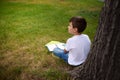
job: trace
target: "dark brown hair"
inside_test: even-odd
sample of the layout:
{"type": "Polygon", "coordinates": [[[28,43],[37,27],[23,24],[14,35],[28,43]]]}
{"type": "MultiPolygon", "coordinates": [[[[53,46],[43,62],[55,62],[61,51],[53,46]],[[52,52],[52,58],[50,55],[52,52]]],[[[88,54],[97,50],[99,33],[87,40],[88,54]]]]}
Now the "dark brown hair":
{"type": "Polygon", "coordinates": [[[83,32],[87,26],[87,22],[86,21],[83,17],[79,16],[74,16],[76,17],[73,17],[68,21],[73,23],[72,24],[73,28],[77,28],[79,33],[83,32]]]}

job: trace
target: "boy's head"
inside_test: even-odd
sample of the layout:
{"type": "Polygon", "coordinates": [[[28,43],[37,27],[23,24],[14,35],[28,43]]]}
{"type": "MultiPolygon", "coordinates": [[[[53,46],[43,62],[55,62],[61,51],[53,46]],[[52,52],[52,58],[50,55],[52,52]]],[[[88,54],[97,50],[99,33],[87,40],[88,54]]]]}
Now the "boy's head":
{"type": "Polygon", "coordinates": [[[72,24],[73,28],[77,28],[77,32],[80,33],[84,31],[87,26],[87,22],[86,21],[83,17],[79,16],[74,16],[76,17],[73,17],[68,21],[72,24]]]}

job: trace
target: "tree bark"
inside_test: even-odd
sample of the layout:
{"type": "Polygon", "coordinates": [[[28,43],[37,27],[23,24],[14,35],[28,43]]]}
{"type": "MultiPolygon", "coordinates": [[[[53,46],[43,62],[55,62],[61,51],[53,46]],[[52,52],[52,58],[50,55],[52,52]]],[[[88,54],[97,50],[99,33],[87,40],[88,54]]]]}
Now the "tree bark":
{"type": "Polygon", "coordinates": [[[101,12],[100,16],[99,23],[95,37],[93,42],[92,45],[90,52],[87,59],[83,65],[76,68],[70,72],[73,79],[74,80],[120,80],[120,19],[120,0],[106,0],[101,12]]]}

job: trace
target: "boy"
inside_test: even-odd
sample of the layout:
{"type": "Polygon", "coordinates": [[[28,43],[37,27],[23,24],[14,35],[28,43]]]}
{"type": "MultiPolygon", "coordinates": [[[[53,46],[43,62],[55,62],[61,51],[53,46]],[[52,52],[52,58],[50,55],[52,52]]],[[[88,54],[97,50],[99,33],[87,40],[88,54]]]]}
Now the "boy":
{"type": "Polygon", "coordinates": [[[78,17],[72,17],[69,21],[68,32],[74,36],[70,38],[69,38],[66,43],[65,49],[64,50],[58,49],[60,48],[56,48],[53,50],[53,54],[59,57],[60,58],[61,58],[69,64],[69,65],[74,66],[78,66],[82,64],[86,59],[90,49],[91,42],[88,36],[84,34],[81,33],[85,30],[85,29],[87,25],[86,20],[80,16],[76,16],[78,17]]]}

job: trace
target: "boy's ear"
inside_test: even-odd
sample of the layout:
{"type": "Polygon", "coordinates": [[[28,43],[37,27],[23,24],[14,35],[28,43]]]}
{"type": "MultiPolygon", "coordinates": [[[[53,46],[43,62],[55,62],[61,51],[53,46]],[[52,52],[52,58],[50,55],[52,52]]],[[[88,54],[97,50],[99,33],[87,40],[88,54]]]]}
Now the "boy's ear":
{"type": "Polygon", "coordinates": [[[73,31],[78,32],[78,29],[76,28],[73,29],[75,30],[73,31]]]}

